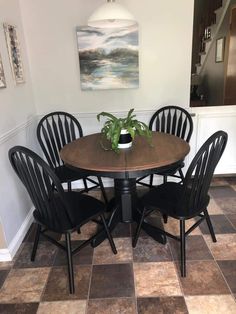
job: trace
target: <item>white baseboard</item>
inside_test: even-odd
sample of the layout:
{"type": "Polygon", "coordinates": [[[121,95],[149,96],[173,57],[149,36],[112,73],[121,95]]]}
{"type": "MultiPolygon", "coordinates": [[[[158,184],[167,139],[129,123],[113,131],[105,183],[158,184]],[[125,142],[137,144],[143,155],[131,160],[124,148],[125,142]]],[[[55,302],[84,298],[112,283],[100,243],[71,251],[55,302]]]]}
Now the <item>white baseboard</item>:
{"type": "Polygon", "coordinates": [[[25,219],[20,228],[7,249],[0,249],[0,262],[11,261],[12,261],[14,256],[19,248],[27,232],[33,221],[33,215],[34,207],[32,207],[29,212],[25,219]]]}
{"type": "Polygon", "coordinates": [[[12,257],[9,251],[9,249],[0,249],[0,262],[3,262],[12,261],[12,257]]]}

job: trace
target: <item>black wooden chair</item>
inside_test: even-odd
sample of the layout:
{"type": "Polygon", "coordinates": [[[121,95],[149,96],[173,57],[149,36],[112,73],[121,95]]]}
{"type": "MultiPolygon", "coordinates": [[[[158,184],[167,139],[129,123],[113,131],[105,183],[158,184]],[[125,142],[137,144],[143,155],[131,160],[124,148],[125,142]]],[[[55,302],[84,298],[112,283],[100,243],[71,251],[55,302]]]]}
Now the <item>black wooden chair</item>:
{"type": "Polygon", "coordinates": [[[162,230],[166,235],[180,242],[181,256],[181,274],[184,278],[186,275],[185,239],[205,218],[213,241],[216,242],[216,238],[214,232],[207,209],[210,199],[208,192],[212,177],[216,166],[221,157],[226,145],[228,136],[224,131],[218,131],[211,136],[201,147],[192,161],[183,180],[183,183],[166,182],[158,187],[151,189],[143,196],[142,201],[143,207],[140,211],[141,218],[138,224],[133,241],[133,247],[135,247],[138,239],[143,221],[149,215],[155,210],[159,211],[164,215],[170,216],[180,221],[180,236],[177,237],[167,232],[162,230]],[[198,220],[185,232],[185,220],[189,219],[194,217],[198,217],[198,220]]]}
{"type": "Polygon", "coordinates": [[[105,207],[104,203],[90,196],[73,191],[67,192],[64,191],[60,181],[53,170],[37,154],[26,148],[21,146],[17,146],[9,149],[9,158],[12,165],[18,176],[26,188],[35,207],[33,215],[37,224],[37,228],[31,258],[34,262],[40,235],[43,235],[48,240],[66,252],[67,258],[70,293],[74,293],[74,278],[72,256],[78,252],[87,245],[92,242],[96,235],[85,241],[76,248],[72,250],[71,245],[71,233],[78,230],[81,226],[93,219],[100,218],[99,224],[104,227],[114,255],[117,253],[116,248],[104,217],[105,207]],[[49,230],[64,234],[66,243],[65,246],[55,240],[45,233],[49,230]]]}
{"type": "Polygon", "coordinates": [[[54,169],[56,174],[62,183],[67,183],[68,187],[68,191],[71,191],[71,182],[82,179],[85,187],[80,193],[86,192],[99,186],[100,186],[103,197],[107,204],[107,198],[103,184],[101,179],[99,176],[97,182],[90,178],[85,174],[78,171],[73,170],[68,167],[66,167],[59,154],[62,147],[74,140],[83,136],[83,132],[81,126],[79,122],[74,116],[70,114],[65,112],[57,111],[48,114],[41,119],[38,124],[37,129],[37,137],[46,159],[50,166],[54,169]],[[93,184],[94,186],[88,187],[87,181],[93,184]]]}
{"type": "MultiPolygon", "coordinates": [[[[149,126],[150,130],[155,131],[171,134],[179,137],[188,142],[189,142],[192,134],[193,128],[193,123],[191,115],[184,109],[180,107],[176,106],[166,106],[156,111],[153,115],[150,121],[149,126]]],[[[182,170],[184,166],[184,162],[182,160],[179,164],[159,172],[156,174],[163,176],[164,182],[167,182],[167,177],[170,176],[183,180],[184,176],[182,170]]],[[[150,184],[141,181],[148,176],[144,176],[137,179],[137,183],[145,186],[152,187],[153,185],[153,181],[154,173],[150,177],[150,184]]]]}

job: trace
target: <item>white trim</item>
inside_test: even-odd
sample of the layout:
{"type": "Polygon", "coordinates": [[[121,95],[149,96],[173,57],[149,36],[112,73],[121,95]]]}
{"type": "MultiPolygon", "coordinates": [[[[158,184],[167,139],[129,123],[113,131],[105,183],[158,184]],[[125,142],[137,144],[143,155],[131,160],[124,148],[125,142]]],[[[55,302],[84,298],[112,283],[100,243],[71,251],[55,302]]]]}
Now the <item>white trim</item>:
{"type": "Polygon", "coordinates": [[[33,221],[33,215],[34,207],[32,207],[28,213],[26,217],[18,231],[7,249],[0,249],[0,262],[7,261],[12,261],[13,258],[20,246],[27,232],[33,221]]]}
{"type": "Polygon", "coordinates": [[[0,145],[4,143],[10,139],[14,137],[19,133],[28,127],[32,124],[36,116],[32,116],[25,122],[8,131],[0,136],[0,145]]]}
{"type": "Polygon", "coordinates": [[[227,113],[223,112],[225,113],[220,112],[216,113],[199,113],[198,116],[199,119],[205,118],[209,118],[222,117],[220,118],[225,117],[229,117],[236,116],[236,112],[234,111],[230,112],[225,112],[227,113]]]}
{"type": "Polygon", "coordinates": [[[3,262],[12,261],[12,257],[8,249],[0,249],[0,262],[3,262]]]}

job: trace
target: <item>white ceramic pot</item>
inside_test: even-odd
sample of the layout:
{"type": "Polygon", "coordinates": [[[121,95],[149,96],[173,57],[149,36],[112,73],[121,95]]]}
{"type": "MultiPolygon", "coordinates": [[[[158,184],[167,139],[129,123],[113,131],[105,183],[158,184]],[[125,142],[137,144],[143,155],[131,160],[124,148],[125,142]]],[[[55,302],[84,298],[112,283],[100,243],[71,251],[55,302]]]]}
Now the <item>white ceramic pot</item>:
{"type": "Polygon", "coordinates": [[[122,149],[124,148],[128,148],[132,146],[132,138],[130,134],[126,129],[122,129],[120,135],[118,146],[118,148],[122,149]]]}

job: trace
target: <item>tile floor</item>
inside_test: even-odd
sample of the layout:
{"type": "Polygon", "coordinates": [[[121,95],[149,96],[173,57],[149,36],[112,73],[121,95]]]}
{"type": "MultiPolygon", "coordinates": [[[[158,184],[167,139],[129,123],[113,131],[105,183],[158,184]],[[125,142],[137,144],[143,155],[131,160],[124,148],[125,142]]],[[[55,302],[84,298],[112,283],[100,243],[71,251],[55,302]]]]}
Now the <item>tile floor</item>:
{"type": "MultiPolygon", "coordinates": [[[[217,238],[217,243],[212,242],[207,228],[204,223],[187,238],[187,278],[181,278],[179,271],[179,253],[178,244],[171,238],[165,246],[157,243],[149,237],[142,233],[136,248],[132,250],[131,239],[132,226],[121,224],[113,232],[118,254],[113,256],[107,241],[95,249],[87,247],[74,257],[75,282],[76,290],[75,295],[69,295],[65,254],[56,247],[42,239],[39,246],[35,263],[30,262],[30,255],[34,233],[34,224],[30,229],[13,262],[0,264],[0,313],[45,313],[113,314],[118,314],[196,313],[202,314],[207,313],[236,313],[236,178],[214,179],[210,192],[212,198],[209,206],[209,210],[217,238]]],[[[75,233],[73,237],[73,243],[86,239],[95,229],[95,225],[91,223],[86,226],[79,235],[75,233]]],[[[170,219],[164,228],[176,234],[178,230],[178,226],[175,220],[170,219]]],[[[61,235],[54,235],[59,240],[61,235]]]]}

